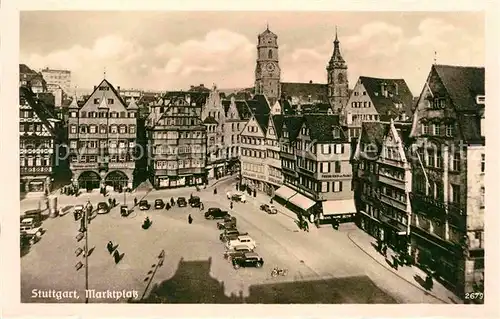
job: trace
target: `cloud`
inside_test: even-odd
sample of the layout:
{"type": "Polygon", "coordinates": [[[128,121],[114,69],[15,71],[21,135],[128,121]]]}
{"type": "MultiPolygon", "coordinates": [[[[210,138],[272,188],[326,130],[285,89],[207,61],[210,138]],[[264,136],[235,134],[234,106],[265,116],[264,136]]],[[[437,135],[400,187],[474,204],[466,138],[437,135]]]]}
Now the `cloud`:
{"type": "Polygon", "coordinates": [[[357,34],[343,38],[342,42],[345,48],[348,48],[348,51],[356,52],[358,56],[365,57],[381,56],[394,57],[399,53],[404,37],[404,32],[400,27],[383,22],[377,21],[362,26],[357,34]]]}
{"type": "Polygon", "coordinates": [[[414,46],[423,46],[430,45],[436,47],[440,47],[446,44],[449,39],[449,36],[457,30],[457,28],[438,19],[430,18],[422,21],[418,28],[420,34],[410,39],[408,43],[414,46]]]}

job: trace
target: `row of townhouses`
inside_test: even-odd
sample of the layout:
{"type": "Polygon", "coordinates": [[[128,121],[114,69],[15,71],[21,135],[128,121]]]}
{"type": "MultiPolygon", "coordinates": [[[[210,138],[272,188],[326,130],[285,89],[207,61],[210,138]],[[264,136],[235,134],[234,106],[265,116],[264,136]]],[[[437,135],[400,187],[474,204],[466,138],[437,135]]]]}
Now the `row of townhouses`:
{"type": "Polygon", "coordinates": [[[299,83],[281,82],[277,35],[267,29],[258,36],[254,87],[227,94],[214,85],[210,90],[201,84],[188,90],[149,95],[128,92],[125,97],[105,79],[82,102],[74,98],[68,106],[68,118],[57,121],[44,94],[43,79],[33,74],[21,78],[20,86],[33,82],[36,89],[21,89],[21,117],[22,179],[26,190],[50,189],[51,171],[54,167],[55,141],[63,139],[66,126],[72,183],[80,188],[115,187],[135,187],[140,180],[138,171],[145,173],[155,188],[175,187],[204,184],[209,179],[239,172],[242,183],[251,189],[266,193],[291,210],[319,225],[336,220],[342,222],[355,221],[359,227],[396,250],[409,253],[417,264],[435,272],[437,277],[460,293],[478,290],[484,279],[484,196],[485,148],[484,129],[484,68],[457,67],[433,65],[420,95],[414,98],[404,79],[389,79],[361,76],[351,90],[348,81],[348,66],[341,53],[339,39],[335,36],[333,53],[326,67],[326,83],[299,83]],[[32,151],[22,142],[38,138],[40,126],[45,135],[46,151],[32,151]],[[46,168],[32,169],[33,163],[46,168]]]}

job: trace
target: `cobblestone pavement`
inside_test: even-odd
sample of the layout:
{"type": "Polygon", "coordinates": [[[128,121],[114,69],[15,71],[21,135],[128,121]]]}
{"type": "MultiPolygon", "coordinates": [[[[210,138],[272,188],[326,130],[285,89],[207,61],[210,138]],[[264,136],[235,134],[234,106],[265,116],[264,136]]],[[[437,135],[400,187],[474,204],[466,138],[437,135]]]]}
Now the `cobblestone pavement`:
{"type": "MultiPolygon", "coordinates": [[[[179,274],[181,265],[205,262],[209,279],[220,284],[225,295],[251,299],[252,291],[257,286],[267,285],[277,291],[276,284],[293,282],[320,281],[325,285],[324,291],[337,291],[331,302],[383,303],[388,302],[413,303],[443,303],[406,281],[376,261],[357,246],[347,237],[355,230],[334,231],[330,228],[311,228],[310,233],[299,231],[293,220],[294,214],[280,208],[280,214],[270,216],[259,210],[260,203],[270,201],[265,195],[259,194],[256,198],[248,196],[248,203],[235,203],[231,214],[237,217],[239,230],[249,232],[258,244],[256,250],[265,260],[264,267],[234,270],[228,261],[222,259],[223,245],[219,240],[215,221],[205,219],[199,209],[176,207],[170,210],[134,211],[128,218],[121,217],[116,207],[108,214],[97,216],[89,225],[89,248],[94,248],[89,257],[89,289],[136,290],[139,297],[179,274]],[[123,259],[116,265],[106,249],[106,242],[113,241],[120,253],[124,253],[123,259]],[[274,266],[287,268],[290,272],[286,277],[272,278],[269,274],[274,266]],[[151,277],[161,250],[166,252],[165,262],[151,277]],[[145,216],[149,216],[154,223],[149,230],[140,229],[145,216]],[[363,281],[366,275],[377,285],[373,287],[363,281]],[[187,221],[188,213],[195,219],[190,226],[187,221]],[[345,281],[327,284],[331,278],[345,281]],[[395,298],[386,297],[385,293],[395,298]],[[362,286],[356,282],[363,282],[362,286]]],[[[58,302],[53,299],[31,299],[32,289],[78,290],[80,296],[84,295],[84,269],[76,270],[74,265],[83,258],[75,256],[74,252],[83,242],[77,243],[75,238],[80,222],[75,222],[71,213],[63,216],[46,220],[42,226],[48,231],[42,237],[21,260],[21,285],[23,302],[58,302]]],[[[168,199],[182,195],[188,198],[191,193],[201,197],[206,209],[210,207],[219,207],[229,210],[229,201],[226,197],[226,192],[234,189],[234,180],[226,179],[217,184],[218,194],[214,195],[211,187],[196,193],[195,189],[178,189],[130,194],[127,201],[140,196],[152,202],[156,198],[168,199]]],[[[102,194],[86,194],[79,198],[60,196],[59,207],[70,206],[79,203],[101,201],[102,194]]],[[[127,300],[91,299],[90,302],[123,302],[127,300]]],[[[21,202],[21,210],[27,210],[30,203],[28,199],[21,202]]],[[[64,302],[83,302],[83,298],[60,300],[64,302]]],[[[359,242],[365,240],[362,236],[350,236],[359,242]]],[[[433,293],[439,294],[436,284],[433,293]]],[[[322,300],[315,302],[329,302],[322,300]]]]}

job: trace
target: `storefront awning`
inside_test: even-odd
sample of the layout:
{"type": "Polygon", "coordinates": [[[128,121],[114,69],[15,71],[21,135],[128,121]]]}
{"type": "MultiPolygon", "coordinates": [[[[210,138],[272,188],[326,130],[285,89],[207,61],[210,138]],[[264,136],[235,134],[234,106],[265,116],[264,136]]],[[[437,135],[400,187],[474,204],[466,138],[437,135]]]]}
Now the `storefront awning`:
{"type": "Polygon", "coordinates": [[[288,199],[289,202],[295,205],[304,210],[307,210],[313,206],[316,202],[299,193],[296,193],[295,195],[288,199]]]}
{"type": "Polygon", "coordinates": [[[323,215],[325,216],[332,215],[336,215],[351,214],[356,213],[356,211],[355,204],[353,199],[350,199],[346,200],[339,200],[325,201],[322,203],[323,207],[323,215]]]}
{"type": "Polygon", "coordinates": [[[281,197],[282,198],[286,200],[289,200],[290,197],[294,196],[297,192],[294,190],[286,186],[283,186],[281,187],[275,191],[275,196],[281,197]]]}

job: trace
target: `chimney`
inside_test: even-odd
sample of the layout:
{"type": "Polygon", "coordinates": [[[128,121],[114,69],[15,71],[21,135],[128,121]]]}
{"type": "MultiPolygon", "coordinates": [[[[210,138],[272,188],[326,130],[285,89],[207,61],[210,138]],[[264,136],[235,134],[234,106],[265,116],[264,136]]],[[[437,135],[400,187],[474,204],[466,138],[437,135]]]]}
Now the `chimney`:
{"type": "Polygon", "coordinates": [[[117,90],[119,94],[120,92],[120,86],[117,86],[117,90]]]}
{"type": "Polygon", "coordinates": [[[395,87],[395,95],[396,95],[400,94],[398,92],[398,85],[395,81],[394,85],[395,87]]]}
{"type": "Polygon", "coordinates": [[[94,87],[94,92],[96,90],[97,86],[95,84],[94,87]]]}
{"type": "Polygon", "coordinates": [[[311,80],[310,79],[309,84],[312,84],[314,82],[311,80]]]}
{"type": "Polygon", "coordinates": [[[194,87],[194,85],[191,85],[190,88],[193,89],[194,87]]]}
{"type": "Polygon", "coordinates": [[[204,88],[204,84],[202,84],[198,85],[202,88],[204,88]]]}
{"type": "Polygon", "coordinates": [[[383,82],[382,82],[380,86],[381,86],[381,95],[385,97],[387,97],[388,94],[387,89],[387,83],[383,82]]]}

